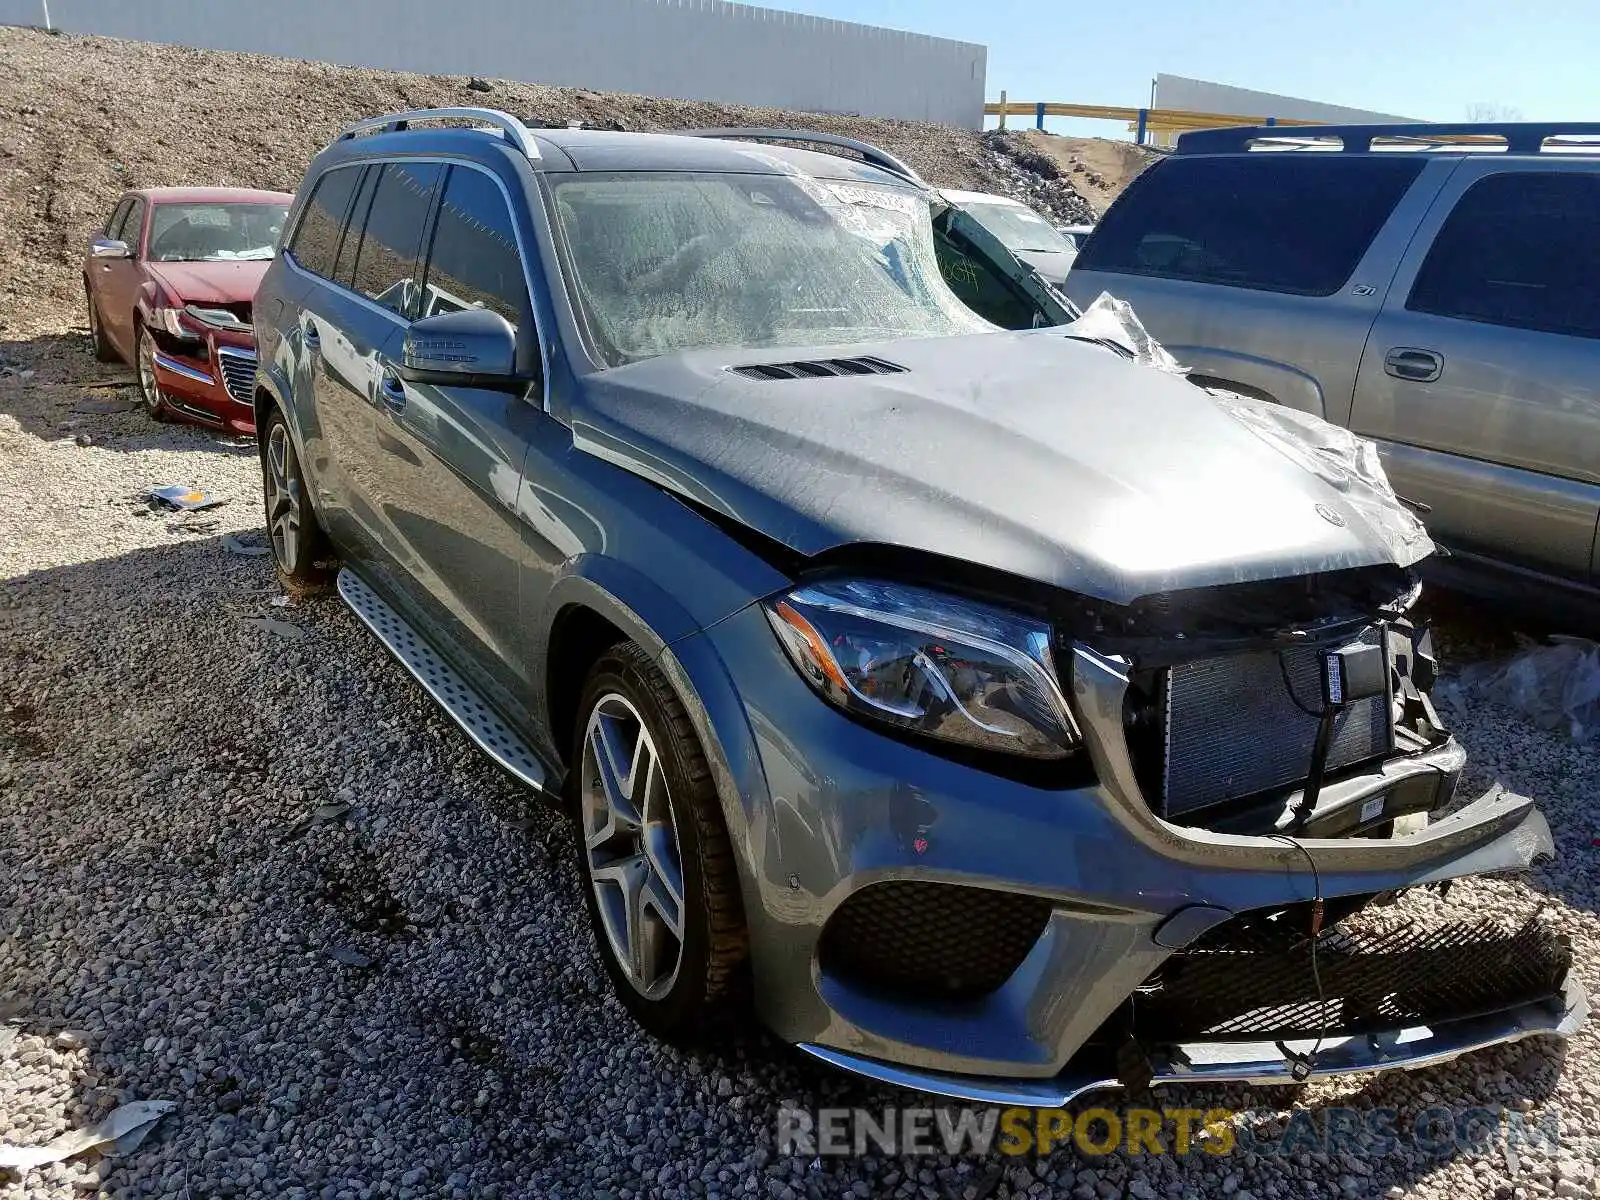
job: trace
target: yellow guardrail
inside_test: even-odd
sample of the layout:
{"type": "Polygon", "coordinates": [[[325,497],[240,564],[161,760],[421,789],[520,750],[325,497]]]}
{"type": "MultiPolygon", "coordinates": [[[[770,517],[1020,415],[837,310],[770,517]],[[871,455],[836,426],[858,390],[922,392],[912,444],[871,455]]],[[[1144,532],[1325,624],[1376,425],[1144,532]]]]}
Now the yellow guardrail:
{"type": "Polygon", "coordinates": [[[1045,102],[1011,102],[1002,91],[1000,101],[986,103],[984,113],[999,117],[999,128],[1005,129],[1007,116],[1033,116],[1036,128],[1042,129],[1046,118],[1053,116],[1126,122],[1130,130],[1136,132],[1138,141],[1142,143],[1148,133],[1166,133],[1237,126],[1311,126],[1326,122],[1261,115],[1220,114],[1187,110],[1045,102]]]}

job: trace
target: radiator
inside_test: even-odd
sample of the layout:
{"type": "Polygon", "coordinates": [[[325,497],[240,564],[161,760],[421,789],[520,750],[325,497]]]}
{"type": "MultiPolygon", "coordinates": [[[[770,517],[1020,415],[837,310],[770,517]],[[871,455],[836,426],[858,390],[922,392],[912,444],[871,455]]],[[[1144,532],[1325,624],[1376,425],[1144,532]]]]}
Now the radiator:
{"type": "MultiPolygon", "coordinates": [[[[1335,647],[1325,644],[1245,653],[1185,663],[1170,668],[1166,680],[1162,812],[1172,817],[1227,800],[1299,784],[1307,776],[1322,705],[1320,654],[1335,647]]],[[[1394,744],[1389,694],[1357,700],[1338,714],[1326,768],[1331,772],[1390,752],[1394,744]]],[[[1383,629],[1375,624],[1355,639],[1366,644],[1380,644],[1383,629]]]]}

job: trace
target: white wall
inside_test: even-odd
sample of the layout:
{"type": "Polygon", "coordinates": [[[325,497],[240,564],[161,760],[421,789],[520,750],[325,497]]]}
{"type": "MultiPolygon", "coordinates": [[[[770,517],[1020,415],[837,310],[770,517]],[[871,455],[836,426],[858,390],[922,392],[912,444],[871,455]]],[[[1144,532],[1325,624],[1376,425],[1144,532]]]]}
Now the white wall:
{"type": "MultiPolygon", "coordinates": [[[[923,120],[977,127],[981,126],[987,49],[982,45],[711,0],[118,0],[47,0],[52,24],[60,30],[434,74],[470,74],[667,97],[923,120]]],[[[42,0],[0,0],[0,24],[42,24],[42,0]]]]}
{"type": "Polygon", "coordinates": [[[1363,110],[1241,88],[1173,75],[1159,74],[1156,78],[1154,107],[1233,115],[1297,119],[1346,124],[1411,122],[1417,119],[1363,110]]]}

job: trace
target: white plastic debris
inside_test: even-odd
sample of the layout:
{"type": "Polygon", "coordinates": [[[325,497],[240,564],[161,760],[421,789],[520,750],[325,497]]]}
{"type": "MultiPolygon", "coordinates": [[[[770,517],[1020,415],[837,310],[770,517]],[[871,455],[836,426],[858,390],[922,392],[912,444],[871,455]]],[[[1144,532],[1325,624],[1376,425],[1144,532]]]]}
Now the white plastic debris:
{"type": "Polygon", "coordinates": [[[70,1131],[41,1146],[0,1145],[0,1168],[21,1172],[76,1156],[88,1150],[113,1145],[116,1153],[125,1153],[137,1146],[162,1116],[176,1108],[175,1101],[137,1101],[119,1107],[97,1123],[84,1129],[70,1131]]]}
{"type": "Polygon", "coordinates": [[[1398,499],[1386,476],[1375,444],[1319,417],[1281,405],[1217,389],[1205,389],[1218,406],[1286,456],[1330,483],[1363,519],[1370,530],[1386,544],[1396,565],[1407,566],[1431,554],[1435,548],[1421,520],[1398,499]]]}
{"type": "Polygon", "coordinates": [[[1600,733],[1600,644],[1586,639],[1556,635],[1546,644],[1531,644],[1505,662],[1473,665],[1462,671],[1457,687],[1466,694],[1505,704],[1529,716],[1540,728],[1565,731],[1576,743],[1587,743],[1600,733]]]}
{"type": "Polygon", "coordinates": [[[1107,341],[1124,348],[1139,364],[1181,376],[1188,372],[1144,327],[1128,302],[1103,291],[1078,319],[1060,328],[1061,334],[1086,340],[1107,341]]]}

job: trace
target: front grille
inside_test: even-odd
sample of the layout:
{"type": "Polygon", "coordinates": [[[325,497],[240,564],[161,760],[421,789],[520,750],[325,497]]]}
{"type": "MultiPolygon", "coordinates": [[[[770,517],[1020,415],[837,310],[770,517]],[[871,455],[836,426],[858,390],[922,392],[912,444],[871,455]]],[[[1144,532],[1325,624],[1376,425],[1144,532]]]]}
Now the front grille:
{"type": "MultiPolygon", "coordinates": [[[[1220,802],[1297,784],[1307,776],[1322,705],[1320,654],[1332,646],[1303,645],[1281,650],[1258,651],[1180,664],[1170,669],[1164,682],[1165,710],[1161,797],[1164,816],[1176,816],[1220,802]]],[[[1388,694],[1358,700],[1338,714],[1327,763],[1330,772],[1388,753],[1393,747],[1392,716],[1388,694]]],[[[1367,644],[1379,644],[1383,629],[1372,625],[1358,639],[1367,644]]]]}
{"type": "Polygon", "coordinates": [[[222,347],[217,347],[217,356],[226,388],[231,398],[243,404],[252,404],[254,395],[257,356],[251,352],[222,347]]]}
{"type": "Polygon", "coordinates": [[[1133,1033],[1145,1042],[1313,1037],[1369,1033],[1485,1014],[1557,998],[1574,959],[1570,939],[1536,919],[1511,930],[1486,921],[1457,922],[1429,927],[1407,919],[1377,930],[1325,929],[1318,938],[1316,962],[1322,998],[1312,971],[1311,941],[1302,910],[1293,910],[1291,916],[1251,923],[1229,922],[1169,959],[1132,998],[1133,1033]]]}
{"type": "Polygon", "coordinates": [[[823,933],[818,953],[824,970],[847,982],[890,993],[924,999],[972,999],[994,992],[1013,974],[1043,932],[1051,911],[1050,901],[1038,897],[958,885],[911,881],[874,884],[851,895],[833,915],[823,933]]]}

